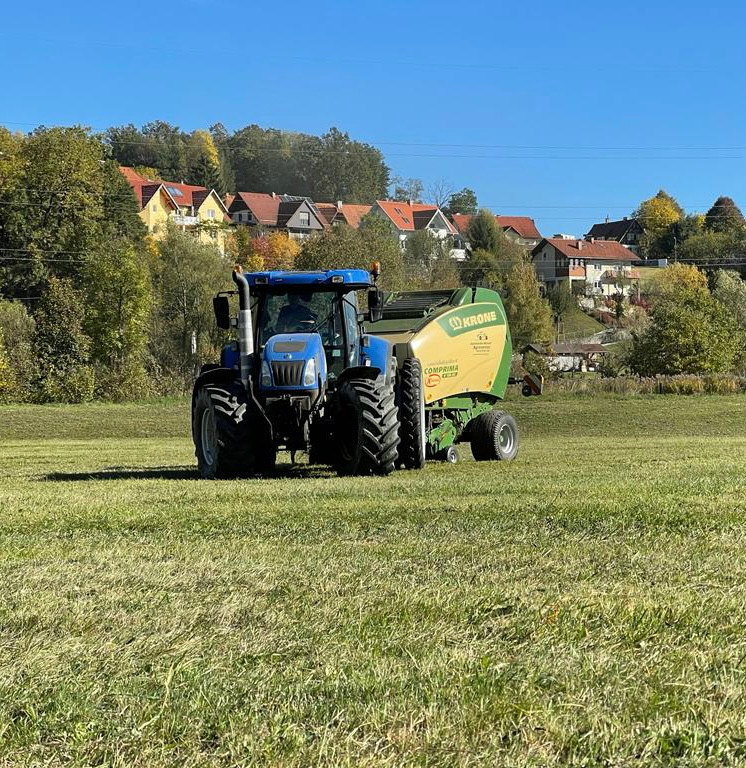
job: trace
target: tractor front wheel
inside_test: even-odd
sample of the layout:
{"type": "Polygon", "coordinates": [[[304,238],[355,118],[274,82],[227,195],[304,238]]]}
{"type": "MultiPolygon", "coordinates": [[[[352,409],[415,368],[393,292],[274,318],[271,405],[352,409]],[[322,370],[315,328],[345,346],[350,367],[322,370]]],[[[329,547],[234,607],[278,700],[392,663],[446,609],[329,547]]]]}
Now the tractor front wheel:
{"type": "Polygon", "coordinates": [[[363,475],[368,474],[387,475],[394,470],[398,455],[399,427],[394,389],[380,377],[376,379],[348,379],[341,384],[338,391],[337,423],[335,430],[337,439],[335,467],[340,475],[363,475]]]}
{"type": "Polygon", "coordinates": [[[501,460],[508,461],[514,459],[518,453],[519,443],[519,435],[516,423],[512,416],[504,411],[494,410],[479,414],[469,425],[469,431],[472,453],[475,459],[479,461],[492,460],[501,460]]]}
{"type": "Polygon", "coordinates": [[[275,453],[274,448],[258,451],[248,425],[249,413],[246,393],[239,382],[222,382],[218,384],[207,384],[196,392],[193,406],[192,433],[200,475],[205,479],[232,478],[271,471],[274,467],[275,453]]]}

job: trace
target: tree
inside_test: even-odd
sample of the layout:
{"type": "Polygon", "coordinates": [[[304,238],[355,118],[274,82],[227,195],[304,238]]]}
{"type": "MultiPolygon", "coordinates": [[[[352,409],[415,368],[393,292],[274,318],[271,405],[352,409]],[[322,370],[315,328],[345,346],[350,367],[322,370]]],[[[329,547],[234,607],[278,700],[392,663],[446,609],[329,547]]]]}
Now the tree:
{"type": "Polygon", "coordinates": [[[717,270],[713,282],[713,295],[727,310],[741,331],[741,347],[737,353],[734,363],[735,370],[742,375],[746,374],[746,282],[735,271],[717,270]]]}
{"type": "Polygon", "coordinates": [[[35,322],[21,302],[0,301],[0,333],[5,341],[5,358],[12,374],[13,386],[11,395],[13,400],[27,400],[31,393],[31,383],[35,370],[35,360],[33,343],[35,327],[35,322]]]}
{"type": "Polygon", "coordinates": [[[704,217],[700,214],[694,214],[685,216],[671,223],[666,229],[655,235],[647,233],[644,239],[645,255],[647,259],[669,259],[676,260],[681,254],[682,247],[686,240],[702,233],[703,229],[704,217]]]}
{"type": "Polygon", "coordinates": [[[354,203],[367,203],[385,197],[389,182],[389,172],[380,150],[370,145],[350,139],[349,135],[333,127],[324,135],[318,136],[262,128],[257,125],[248,125],[226,138],[221,136],[224,157],[229,157],[235,173],[237,189],[262,192],[290,192],[320,200],[343,200],[354,203]]]}
{"type": "Polygon", "coordinates": [[[83,298],[70,281],[52,276],[49,280],[36,315],[34,342],[37,374],[33,383],[36,398],[42,402],[83,402],[93,398],[94,376],[89,363],[90,340],[83,330],[84,312],[83,298]]]}
{"type": "Polygon", "coordinates": [[[286,270],[293,269],[301,249],[298,241],[288,236],[288,234],[282,231],[274,231],[267,235],[268,250],[264,260],[264,269],[279,270],[286,270]]]}
{"type": "Polygon", "coordinates": [[[642,202],[637,210],[632,213],[634,217],[642,220],[643,227],[649,231],[659,231],[664,229],[675,221],[683,217],[684,211],[675,199],[665,191],[661,189],[652,197],[642,202]]]}
{"type": "Polygon", "coordinates": [[[301,253],[296,262],[296,268],[303,270],[324,270],[336,268],[350,268],[369,269],[372,262],[379,262],[381,266],[380,286],[388,290],[398,290],[405,286],[402,253],[386,221],[379,217],[369,215],[363,218],[359,229],[354,229],[345,225],[340,225],[326,230],[318,236],[307,239],[303,244],[301,253]]]}
{"type": "Polygon", "coordinates": [[[713,282],[713,296],[726,307],[741,328],[746,332],[746,283],[737,272],[726,270],[718,270],[715,274],[713,282]]]}
{"type": "Polygon", "coordinates": [[[514,345],[518,348],[530,342],[549,344],[552,338],[552,317],[548,302],[541,297],[539,285],[534,266],[527,261],[523,261],[514,265],[506,276],[504,289],[505,295],[504,301],[514,345]]]}
{"type": "Polygon", "coordinates": [[[259,238],[253,236],[251,229],[247,226],[237,226],[230,231],[226,238],[226,252],[233,262],[241,265],[247,272],[258,271],[264,269],[264,256],[256,250],[254,241],[259,238]]]}
{"type": "Polygon", "coordinates": [[[479,285],[498,290],[502,289],[505,279],[506,272],[512,268],[512,264],[500,261],[493,252],[481,248],[468,252],[466,260],[460,264],[460,280],[465,285],[479,285]]]}
{"type": "Polygon", "coordinates": [[[215,189],[221,197],[227,191],[224,185],[221,172],[221,166],[219,153],[211,134],[206,131],[197,130],[190,135],[187,143],[188,183],[204,186],[209,189],[215,189]]]}
{"type": "Polygon", "coordinates": [[[498,287],[503,284],[504,277],[515,264],[523,263],[526,258],[526,251],[517,243],[509,239],[498,225],[495,216],[487,210],[481,210],[471,221],[467,229],[466,238],[469,242],[470,246],[466,259],[462,264],[460,270],[464,284],[482,284],[498,287]]]}
{"type": "Polygon", "coordinates": [[[556,338],[559,339],[559,328],[564,319],[573,307],[577,305],[575,297],[573,296],[568,282],[563,281],[550,286],[547,292],[547,299],[549,303],[555,323],[556,331],[556,338]]]}
{"type": "Polygon", "coordinates": [[[0,287],[8,296],[26,296],[30,290],[35,294],[42,289],[50,275],[76,278],[85,255],[95,247],[101,238],[105,212],[104,203],[106,190],[104,172],[105,158],[102,144],[84,128],[39,128],[23,139],[18,146],[19,175],[16,179],[17,186],[2,195],[9,205],[4,205],[1,248],[18,249],[16,261],[5,261],[0,274],[0,287]]]}
{"type": "Polygon", "coordinates": [[[0,403],[5,403],[12,402],[15,398],[15,393],[17,389],[14,373],[7,354],[4,341],[4,335],[0,327],[0,403]]]}
{"type": "Polygon", "coordinates": [[[485,209],[481,209],[471,220],[468,226],[466,234],[466,239],[470,242],[471,249],[475,251],[479,249],[496,253],[499,247],[500,237],[503,233],[497,223],[495,216],[489,211],[485,209]]]}
{"type": "Polygon", "coordinates": [[[447,203],[446,208],[447,212],[451,215],[455,214],[476,215],[478,208],[476,195],[472,189],[464,188],[461,190],[451,195],[447,203]]]}
{"type": "Polygon", "coordinates": [[[229,263],[213,245],[203,244],[174,227],[169,227],[165,238],[158,243],[152,271],[156,305],[150,339],[150,354],[159,372],[180,382],[182,386],[188,384],[201,363],[215,359],[222,337],[214,323],[212,299],[217,292],[231,287],[229,263]],[[192,337],[197,350],[192,354],[192,337]]]}
{"type": "Polygon", "coordinates": [[[652,249],[654,244],[666,231],[673,223],[684,217],[684,211],[675,199],[663,190],[659,190],[656,195],[642,202],[632,216],[639,219],[645,231],[640,246],[643,253],[648,257],[648,251],[652,249]]]}
{"type": "Polygon", "coordinates": [[[653,308],[649,326],[641,331],[633,333],[629,364],[634,373],[645,375],[693,373],[702,374],[722,373],[732,370],[737,355],[743,344],[743,336],[734,319],[725,306],[712,296],[708,290],[706,277],[694,267],[678,264],[669,267],[660,282],[661,293],[653,308]]]}
{"type": "Polygon", "coordinates": [[[406,179],[395,175],[391,182],[393,189],[393,199],[401,201],[411,201],[415,203],[421,203],[424,195],[424,185],[421,179],[413,178],[406,179]]]}
{"type": "Polygon", "coordinates": [[[84,271],[86,310],[84,328],[91,341],[91,359],[99,368],[98,380],[105,393],[119,399],[147,391],[144,363],[149,333],[152,292],[148,267],[137,248],[125,239],[112,242],[101,248],[87,264],[84,271]]]}
{"type": "Polygon", "coordinates": [[[139,207],[132,188],[114,162],[109,160],[104,163],[102,167],[104,192],[102,229],[106,232],[107,238],[125,238],[134,243],[141,243],[147,231],[145,225],[139,215],[139,207]]]}
{"type": "Polygon", "coordinates": [[[706,230],[717,232],[732,232],[743,233],[746,222],[740,210],[733,200],[729,197],[722,196],[717,198],[715,202],[705,215],[704,226],[706,230]]]}
{"type": "Polygon", "coordinates": [[[677,250],[677,257],[699,267],[706,267],[709,263],[723,266],[731,262],[740,262],[745,251],[744,234],[736,231],[723,231],[705,230],[685,240],[677,250]]]}
{"type": "Polygon", "coordinates": [[[435,264],[451,261],[450,253],[452,245],[451,238],[439,238],[428,229],[420,229],[411,233],[407,238],[403,255],[404,268],[407,284],[412,286],[412,289],[419,287],[423,288],[431,286],[435,264]]]}
{"type": "Polygon", "coordinates": [[[187,158],[186,137],[179,128],[164,121],[156,120],[143,126],[141,132],[147,142],[154,148],[156,162],[143,164],[152,165],[159,169],[161,178],[179,182],[186,179],[189,170],[187,158]]]}
{"type": "Polygon", "coordinates": [[[444,210],[449,200],[453,195],[453,189],[452,185],[443,179],[440,179],[431,183],[427,187],[426,196],[427,200],[442,210],[444,210]]]}
{"type": "MultiPolygon", "coordinates": [[[[368,203],[384,197],[389,183],[389,170],[380,151],[371,145],[351,140],[348,134],[334,127],[317,139],[317,153],[311,155],[312,165],[302,173],[309,182],[310,196],[317,200],[343,200],[353,203],[368,203]]],[[[298,155],[299,165],[306,166],[302,155],[298,155]]]]}

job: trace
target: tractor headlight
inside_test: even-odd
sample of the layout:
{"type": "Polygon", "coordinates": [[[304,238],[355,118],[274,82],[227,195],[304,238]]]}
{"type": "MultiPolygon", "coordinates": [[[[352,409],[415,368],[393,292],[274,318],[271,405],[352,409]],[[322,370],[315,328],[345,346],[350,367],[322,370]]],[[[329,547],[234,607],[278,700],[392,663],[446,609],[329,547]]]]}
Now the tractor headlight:
{"type": "Polygon", "coordinates": [[[313,386],[316,382],[316,375],[317,375],[315,359],[311,357],[306,363],[303,376],[303,386],[313,386]]]}
{"type": "Polygon", "coordinates": [[[270,367],[268,362],[266,360],[262,362],[260,380],[260,386],[266,388],[272,388],[272,380],[270,367]]]}

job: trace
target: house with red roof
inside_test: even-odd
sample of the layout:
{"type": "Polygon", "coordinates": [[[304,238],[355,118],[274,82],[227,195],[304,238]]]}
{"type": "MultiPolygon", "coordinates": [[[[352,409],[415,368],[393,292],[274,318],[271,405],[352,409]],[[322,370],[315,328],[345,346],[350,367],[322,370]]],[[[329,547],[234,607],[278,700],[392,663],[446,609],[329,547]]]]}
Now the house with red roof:
{"type": "Polygon", "coordinates": [[[616,241],[603,241],[591,239],[543,238],[532,251],[532,258],[539,280],[547,287],[567,282],[575,295],[597,296],[609,296],[622,292],[628,295],[634,290],[635,281],[639,281],[640,274],[632,265],[637,259],[636,254],[616,241]]]}
{"type": "Polygon", "coordinates": [[[234,197],[228,209],[231,222],[238,225],[285,230],[292,239],[303,239],[330,226],[326,219],[314,204],[308,198],[272,193],[255,193],[238,191],[234,197]]]}
{"type": "MultiPolygon", "coordinates": [[[[530,251],[538,244],[542,237],[533,219],[526,216],[509,216],[495,215],[496,221],[507,237],[530,251]]],[[[452,214],[451,220],[462,236],[466,236],[469,225],[473,217],[466,214],[452,214]]]]}
{"type": "Polygon", "coordinates": [[[386,200],[376,202],[372,209],[372,214],[384,217],[391,225],[398,238],[402,251],[406,246],[407,239],[414,231],[427,230],[432,236],[441,240],[448,239],[452,242],[451,257],[458,260],[463,260],[466,255],[463,241],[456,227],[436,205],[386,200]]]}
{"type": "Polygon", "coordinates": [[[185,231],[191,231],[201,242],[214,243],[223,253],[225,244],[225,227],[227,211],[223,201],[215,190],[199,186],[155,179],[148,179],[129,167],[120,167],[120,171],[132,188],[140,209],[140,215],[150,234],[157,238],[164,235],[169,221],[180,227],[185,231]]]}
{"type": "Polygon", "coordinates": [[[335,203],[314,203],[316,208],[330,225],[334,225],[343,223],[355,229],[359,228],[362,218],[370,212],[373,206],[369,205],[343,203],[343,201],[338,201],[335,203]]]}

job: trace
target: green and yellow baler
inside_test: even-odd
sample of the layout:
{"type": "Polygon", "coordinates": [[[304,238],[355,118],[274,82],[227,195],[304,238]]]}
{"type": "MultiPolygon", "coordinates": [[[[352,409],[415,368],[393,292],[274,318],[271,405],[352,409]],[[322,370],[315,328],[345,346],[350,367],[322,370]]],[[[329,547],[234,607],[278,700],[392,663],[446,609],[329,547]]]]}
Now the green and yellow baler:
{"type": "Polygon", "coordinates": [[[496,406],[504,399],[510,376],[512,345],[504,306],[498,293],[482,287],[466,287],[458,289],[391,293],[373,315],[377,320],[367,323],[366,330],[371,334],[386,339],[392,344],[397,363],[397,396],[400,424],[399,464],[407,468],[421,468],[426,458],[438,458],[453,462],[458,459],[456,443],[468,441],[476,460],[511,460],[517,455],[519,435],[514,418],[496,406]]]}

